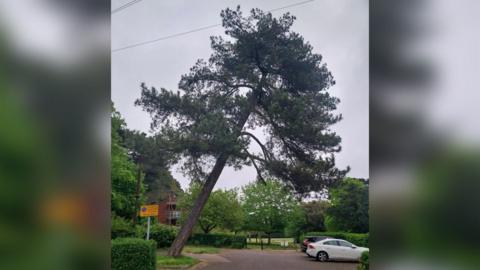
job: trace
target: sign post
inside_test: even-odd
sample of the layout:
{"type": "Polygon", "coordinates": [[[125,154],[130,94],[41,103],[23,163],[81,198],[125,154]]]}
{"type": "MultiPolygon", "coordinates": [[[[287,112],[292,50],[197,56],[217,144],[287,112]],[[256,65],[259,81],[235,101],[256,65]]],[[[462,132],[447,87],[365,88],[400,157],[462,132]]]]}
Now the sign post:
{"type": "Polygon", "coordinates": [[[147,226],[147,231],[146,240],[149,240],[150,234],[150,216],[148,217],[147,226]]]}
{"type": "Polygon", "coordinates": [[[140,216],[143,217],[148,217],[147,222],[147,229],[146,240],[149,240],[150,234],[150,217],[153,216],[158,216],[159,206],[157,205],[142,205],[140,211],[140,216]]]}

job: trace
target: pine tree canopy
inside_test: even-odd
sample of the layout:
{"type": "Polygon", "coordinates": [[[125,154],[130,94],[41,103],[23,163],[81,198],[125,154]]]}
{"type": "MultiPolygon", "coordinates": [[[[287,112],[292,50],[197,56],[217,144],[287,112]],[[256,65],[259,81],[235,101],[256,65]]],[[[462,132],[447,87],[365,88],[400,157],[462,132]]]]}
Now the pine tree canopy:
{"type": "Polygon", "coordinates": [[[228,157],[226,164],[238,168],[250,164],[256,168],[259,180],[269,177],[281,179],[298,194],[306,194],[311,191],[319,191],[333,184],[345,176],[348,169],[342,170],[336,168],[334,154],[340,151],[340,137],[329,127],[341,120],[341,115],[334,113],[340,100],[330,94],[329,89],[336,83],[326,64],[322,62],[322,56],[313,52],[313,47],[299,34],[290,29],[296,18],[288,13],[277,18],[258,9],[253,9],[248,16],[244,16],[238,6],[236,10],[227,9],[220,12],[226,37],[211,37],[211,47],[213,52],[208,60],[198,60],[188,73],[182,76],[176,91],[149,87],[143,83],[141,97],[135,102],[152,116],[152,128],[168,139],[171,150],[185,161],[183,168],[194,179],[201,181],[205,179],[216,160],[221,156],[228,157]],[[265,130],[266,138],[257,138],[251,130],[265,130]],[[251,152],[250,143],[259,145],[262,151],[258,153],[251,152]]]}

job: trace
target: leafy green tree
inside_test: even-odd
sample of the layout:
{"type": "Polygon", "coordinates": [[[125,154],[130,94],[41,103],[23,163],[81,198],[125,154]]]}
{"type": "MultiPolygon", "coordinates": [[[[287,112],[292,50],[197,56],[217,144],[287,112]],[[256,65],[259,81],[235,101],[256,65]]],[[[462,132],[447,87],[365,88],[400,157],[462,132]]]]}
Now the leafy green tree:
{"type": "Polygon", "coordinates": [[[325,231],[326,229],[325,222],[326,210],[330,207],[330,203],[327,201],[317,200],[319,201],[313,201],[302,204],[306,217],[306,221],[305,230],[308,231],[325,231]]]}
{"type": "Polygon", "coordinates": [[[307,223],[307,216],[305,210],[302,206],[301,204],[296,204],[292,209],[291,213],[289,214],[287,218],[287,222],[285,230],[286,234],[294,238],[294,241],[298,243],[300,240],[300,236],[306,231],[307,223]]]}
{"type": "Polygon", "coordinates": [[[364,181],[357,179],[347,178],[337,187],[330,190],[331,202],[331,207],[327,209],[327,229],[329,230],[364,233],[369,231],[369,216],[368,209],[369,207],[368,184],[364,181]]]}
{"type": "Polygon", "coordinates": [[[230,190],[223,190],[222,195],[224,201],[229,203],[225,203],[226,208],[224,208],[225,211],[230,212],[227,216],[229,216],[222,221],[221,227],[225,229],[229,230],[235,233],[235,234],[239,231],[243,229],[243,227],[245,220],[245,214],[241,205],[238,194],[237,189],[232,189],[230,190]]]}
{"type": "Polygon", "coordinates": [[[318,201],[303,202],[295,206],[292,212],[288,217],[288,220],[286,230],[286,234],[294,237],[295,241],[300,241],[300,237],[303,233],[315,231],[315,232],[322,231],[326,231],[325,223],[325,219],[326,211],[331,204],[327,201],[318,200],[318,201]]]}
{"type": "Polygon", "coordinates": [[[135,216],[138,210],[137,204],[144,190],[141,180],[142,175],[138,176],[138,169],[129,156],[126,149],[122,147],[122,139],[119,133],[119,131],[125,127],[125,123],[120,114],[112,106],[111,123],[111,184],[111,208],[113,215],[129,219],[135,216]]]}
{"type": "MultiPolygon", "coordinates": [[[[135,163],[137,169],[135,173],[137,184],[135,192],[135,208],[139,209],[140,205],[141,189],[142,181],[145,189],[145,196],[144,200],[150,203],[156,203],[164,200],[167,194],[173,192],[179,195],[182,191],[180,185],[173,177],[168,168],[172,161],[173,156],[170,151],[167,143],[160,135],[150,136],[142,132],[128,129],[124,121],[120,116],[118,112],[114,112],[115,116],[112,117],[112,136],[116,137],[111,140],[115,142],[112,147],[118,147],[122,148],[121,152],[125,152],[133,163],[135,163]]],[[[137,217],[136,212],[132,212],[132,220],[136,223],[137,217]]]]}
{"type": "MultiPolygon", "coordinates": [[[[242,226],[243,220],[243,214],[236,190],[217,190],[212,192],[202,212],[197,225],[204,233],[208,233],[216,228],[221,228],[236,231],[242,226]]],[[[178,208],[180,209],[185,213],[190,212],[195,202],[195,200],[201,191],[201,185],[195,182],[192,182],[189,188],[180,198],[178,204],[178,208]]],[[[186,220],[185,215],[182,215],[180,222],[182,223],[186,220]]]]}
{"type": "Polygon", "coordinates": [[[266,180],[268,181],[248,184],[242,188],[243,194],[243,208],[245,212],[246,225],[245,227],[250,230],[264,232],[268,238],[268,244],[270,244],[271,235],[273,232],[282,231],[285,229],[289,216],[296,210],[297,202],[283,184],[274,180],[266,180]]]}
{"type": "Polygon", "coordinates": [[[223,169],[227,165],[238,168],[244,165],[254,165],[260,180],[266,175],[283,180],[298,194],[322,190],[343,178],[346,172],[335,167],[334,153],[339,152],[341,138],[328,127],[341,120],[341,116],[334,113],[340,100],[330,95],[328,89],[336,83],[321,56],[313,52],[313,48],[301,35],[290,30],[295,17],[287,13],[277,18],[258,9],[253,9],[248,17],[244,17],[239,7],[235,10],[227,9],[221,12],[222,24],[229,39],[211,37],[211,47],[213,52],[208,61],[200,60],[180,79],[178,91],[150,88],[143,83],[141,97],[135,102],[152,116],[152,128],[158,130],[167,140],[184,162],[183,169],[194,178],[203,182],[202,189],[188,217],[169,251],[170,255],[179,256],[209,197],[223,169]],[[264,143],[246,129],[263,128],[268,135],[264,143]],[[259,145],[262,151],[258,154],[248,151],[251,140],[259,145]]]}

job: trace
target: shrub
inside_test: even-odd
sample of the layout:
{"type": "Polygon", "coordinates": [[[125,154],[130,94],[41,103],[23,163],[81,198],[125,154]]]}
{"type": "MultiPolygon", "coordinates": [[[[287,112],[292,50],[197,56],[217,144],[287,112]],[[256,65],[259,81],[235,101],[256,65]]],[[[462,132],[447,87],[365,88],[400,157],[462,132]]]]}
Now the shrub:
{"type": "Polygon", "coordinates": [[[225,247],[240,248],[244,248],[246,244],[246,236],[239,236],[223,234],[193,234],[189,239],[189,243],[197,245],[209,245],[217,247],[225,247]]]}
{"type": "Polygon", "coordinates": [[[111,229],[111,238],[113,239],[117,238],[134,237],[136,235],[134,226],[128,221],[120,217],[115,216],[112,218],[111,229]]]}
{"type": "Polygon", "coordinates": [[[309,232],[305,234],[304,233],[303,237],[308,236],[328,236],[334,238],[343,239],[354,244],[358,246],[368,247],[369,238],[369,234],[368,233],[364,234],[358,233],[335,232],[334,232],[309,232]]]}
{"type": "Polygon", "coordinates": [[[154,224],[151,228],[150,235],[151,239],[155,240],[157,243],[157,247],[168,247],[172,244],[178,233],[178,229],[177,227],[161,224],[154,224]]]}
{"type": "Polygon", "coordinates": [[[111,241],[111,270],[156,270],[156,243],[152,240],[146,240],[135,238],[118,238],[111,241]]]}
{"type": "Polygon", "coordinates": [[[136,238],[145,239],[146,237],[146,225],[136,225],[135,228],[135,236],[136,238]]]}
{"type": "MultiPolygon", "coordinates": [[[[175,238],[178,233],[178,228],[174,226],[165,225],[165,224],[156,223],[151,225],[150,232],[150,239],[155,240],[158,248],[165,247],[169,247],[173,242],[175,238]]],[[[136,227],[136,237],[141,238],[146,238],[146,225],[140,225],[136,227]]]]}
{"type": "Polygon", "coordinates": [[[360,259],[360,263],[357,269],[360,270],[369,270],[369,253],[370,252],[366,251],[364,252],[363,252],[360,259]]]}

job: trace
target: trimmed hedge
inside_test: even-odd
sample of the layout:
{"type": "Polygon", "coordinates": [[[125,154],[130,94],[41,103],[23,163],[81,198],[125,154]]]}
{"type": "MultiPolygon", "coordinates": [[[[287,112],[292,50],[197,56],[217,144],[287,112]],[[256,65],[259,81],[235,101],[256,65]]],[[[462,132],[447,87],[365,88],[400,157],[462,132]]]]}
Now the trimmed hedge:
{"type": "Polygon", "coordinates": [[[135,238],[118,238],[111,241],[111,270],[156,270],[156,243],[152,240],[146,240],[135,238]]]}
{"type": "Polygon", "coordinates": [[[357,269],[360,270],[369,270],[369,253],[370,252],[366,251],[364,252],[363,252],[360,259],[360,263],[357,269]]]}
{"type": "Polygon", "coordinates": [[[196,245],[209,245],[217,247],[245,248],[246,244],[246,236],[239,236],[223,234],[193,234],[189,239],[188,243],[196,245]]]}
{"type": "Polygon", "coordinates": [[[326,236],[334,238],[343,239],[354,244],[358,246],[367,247],[368,247],[369,239],[369,234],[367,233],[363,234],[359,233],[335,232],[309,232],[304,234],[302,238],[304,238],[307,236],[326,236]]]}

